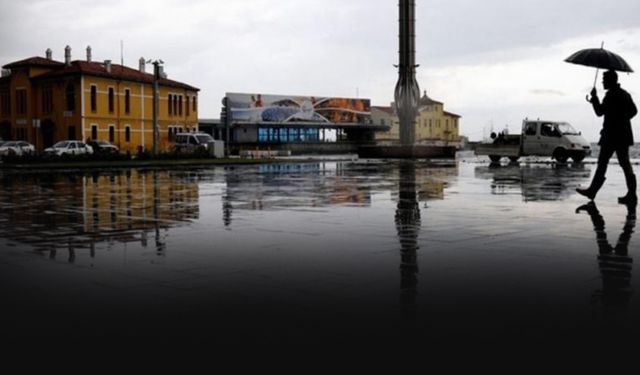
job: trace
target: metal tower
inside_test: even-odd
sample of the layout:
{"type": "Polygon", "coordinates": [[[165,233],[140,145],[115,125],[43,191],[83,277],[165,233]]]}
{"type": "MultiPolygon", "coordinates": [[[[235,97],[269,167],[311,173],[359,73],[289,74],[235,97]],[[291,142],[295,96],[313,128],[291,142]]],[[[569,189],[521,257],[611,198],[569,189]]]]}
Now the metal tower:
{"type": "Polygon", "coordinates": [[[404,146],[412,146],[415,141],[415,119],[418,113],[418,108],[420,96],[420,90],[415,77],[415,71],[417,66],[415,63],[415,0],[399,0],[399,61],[398,68],[399,76],[395,91],[395,106],[400,122],[400,143],[404,146]]]}

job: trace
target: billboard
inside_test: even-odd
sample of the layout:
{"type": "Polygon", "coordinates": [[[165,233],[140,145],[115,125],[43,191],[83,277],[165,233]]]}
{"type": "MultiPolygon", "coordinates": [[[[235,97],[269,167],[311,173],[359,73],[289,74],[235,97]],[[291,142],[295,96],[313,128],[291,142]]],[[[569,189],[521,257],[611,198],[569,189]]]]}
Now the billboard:
{"type": "Polygon", "coordinates": [[[291,123],[360,124],[371,124],[370,99],[305,96],[296,96],[232,93],[227,93],[227,108],[233,122],[286,124],[291,123]]]}

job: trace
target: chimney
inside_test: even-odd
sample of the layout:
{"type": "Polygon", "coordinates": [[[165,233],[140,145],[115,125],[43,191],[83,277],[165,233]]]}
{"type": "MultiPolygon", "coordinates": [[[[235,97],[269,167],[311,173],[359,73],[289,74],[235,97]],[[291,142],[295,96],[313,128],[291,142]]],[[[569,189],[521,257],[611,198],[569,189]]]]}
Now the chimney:
{"type": "Polygon", "coordinates": [[[164,70],[164,68],[163,66],[159,66],[158,68],[159,72],[159,74],[158,74],[160,78],[167,79],[168,75],[167,74],[164,70]]]}
{"type": "Polygon", "coordinates": [[[52,60],[52,51],[49,47],[45,52],[46,58],[48,60],[52,60]]]}
{"type": "Polygon", "coordinates": [[[139,71],[143,73],[146,73],[146,62],[143,56],[139,60],[139,71]]]}
{"type": "Polygon", "coordinates": [[[108,73],[111,73],[111,60],[105,60],[104,63],[105,68],[108,73]]]}
{"type": "Polygon", "coordinates": [[[86,56],[87,62],[92,62],[92,50],[90,46],[87,46],[86,51],[86,56]]]}
{"type": "Polygon", "coordinates": [[[71,63],[71,47],[67,45],[65,48],[65,63],[68,67],[71,63]]]}

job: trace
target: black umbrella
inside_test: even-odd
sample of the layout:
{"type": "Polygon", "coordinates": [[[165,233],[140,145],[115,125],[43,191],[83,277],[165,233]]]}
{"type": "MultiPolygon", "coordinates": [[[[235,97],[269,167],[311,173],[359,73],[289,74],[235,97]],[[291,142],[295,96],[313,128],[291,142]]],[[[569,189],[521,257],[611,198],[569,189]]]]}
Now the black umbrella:
{"type": "Polygon", "coordinates": [[[594,88],[595,86],[599,69],[604,69],[625,72],[633,72],[633,70],[623,58],[616,54],[603,48],[604,42],[601,47],[602,48],[584,49],[573,54],[566,59],[565,60],[566,62],[598,68],[596,72],[596,77],[594,81],[594,88]]]}

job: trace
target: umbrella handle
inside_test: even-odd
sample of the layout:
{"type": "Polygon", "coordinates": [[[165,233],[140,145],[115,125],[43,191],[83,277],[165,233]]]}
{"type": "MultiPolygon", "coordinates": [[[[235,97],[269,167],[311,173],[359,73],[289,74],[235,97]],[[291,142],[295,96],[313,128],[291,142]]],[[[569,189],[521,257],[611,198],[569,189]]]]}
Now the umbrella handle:
{"type": "Polygon", "coordinates": [[[596,72],[594,80],[593,88],[595,88],[597,83],[598,75],[599,71],[599,67],[598,69],[597,67],[596,72]]]}

